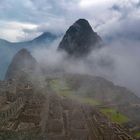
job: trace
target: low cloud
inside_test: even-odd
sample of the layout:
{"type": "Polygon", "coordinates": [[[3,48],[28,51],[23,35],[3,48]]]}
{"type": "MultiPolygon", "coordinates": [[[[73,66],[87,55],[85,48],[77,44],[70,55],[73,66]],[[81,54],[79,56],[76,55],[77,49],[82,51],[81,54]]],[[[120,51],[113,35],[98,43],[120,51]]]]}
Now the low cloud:
{"type": "Polygon", "coordinates": [[[76,59],[68,59],[67,55],[66,53],[57,51],[57,47],[61,39],[60,39],[56,41],[47,49],[45,48],[35,49],[32,53],[37,60],[48,73],[50,69],[52,73],[52,70],[57,71],[70,73],[87,74],[89,75],[100,76],[112,81],[117,85],[123,86],[126,87],[134,92],[139,96],[140,96],[140,89],[139,85],[140,81],[140,76],[139,72],[140,68],[140,55],[139,57],[140,47],[139,49],[140,43],[138,42],[134,42],[127,40],[114,42],[105,46],[101,49],[97,50],[94,50],[87,58],[74,60],[76,59]]]}

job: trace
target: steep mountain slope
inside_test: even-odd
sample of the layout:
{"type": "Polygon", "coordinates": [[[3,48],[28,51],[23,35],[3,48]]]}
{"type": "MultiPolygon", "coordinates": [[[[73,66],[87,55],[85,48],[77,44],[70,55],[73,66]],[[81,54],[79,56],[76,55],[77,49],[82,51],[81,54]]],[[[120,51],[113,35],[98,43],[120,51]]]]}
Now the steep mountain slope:
{"type": "Polygon", "coordinates": [[[12,61],[8,68],[5,78],[6,79],[16,78],[18,75],[22,75],[22,74],[27,72],[27,74],[31,72],[34,72],[35,71],[37,67],[37,63],[36,61],[26,49],[22,49],[14,56],[12,61]]]}
{"type": "Polygon", "coordinates": [[[80,19],[74,23],[67,31],[59,45],[58,50],[62,50],[66,51],[69,55],[77,56],[81,56],[86,55],[93,49],[98,48],[101,44],[102,41],[101,40],[100,36],[98,36],[96,32],[94,32],[92,28],[88,22],[88,21],[84,19],[80,19]]]}
{"type": "Polygon", "coordinates": [[[8,65],[9,65],[12,58],[20,49],[25,48],[31,51],[33,51],[31,50],[37,47],[41,47],[43,46],[48,47],[49,45],[50,44],[58,38],[59,36],[53,34],[48,32],[46,32],[44,33],[38,37],[30,41],[14,43],[6,41],[7,40],[0,39],[0,65],[2,66],[0,70],[0,79],[3,79],[6,71],[8,67],[8,65]]]}
{"type": "Polygon", "coordinates": [[[105,103],[120,105],[123,104],[129,104],[129,103],[133,104],[140,103],[140,99],[132,92],[124,87],[121,87],[113,84],[112,82],[105,79],[101,77],[97,77],[85,75],[74,74],[72,75],[66,75],[66,78],[68,83],[71,88],[77,91],[76,93],[80,95],[80,96],[84,96],[93,98],[105,103]]]}

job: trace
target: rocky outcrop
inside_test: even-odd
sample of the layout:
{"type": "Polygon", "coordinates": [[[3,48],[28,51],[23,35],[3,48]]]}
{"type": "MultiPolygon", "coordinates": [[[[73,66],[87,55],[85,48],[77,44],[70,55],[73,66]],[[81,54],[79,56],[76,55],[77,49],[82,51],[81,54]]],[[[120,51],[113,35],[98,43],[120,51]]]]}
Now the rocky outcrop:
{"type": "Polygon", "coordinates": [[[84,19],[80,19],[74,23],[67,31],[59,45],[58,50],[62,50],[66,51],[69,55],[76,56],[83,56],[89,54],[92,49],[99,48],[100,45],[101,47],[101,41],[102,43],[100,36],[98,36],[96,32],[94,32],[88,21],[84,19]]]}

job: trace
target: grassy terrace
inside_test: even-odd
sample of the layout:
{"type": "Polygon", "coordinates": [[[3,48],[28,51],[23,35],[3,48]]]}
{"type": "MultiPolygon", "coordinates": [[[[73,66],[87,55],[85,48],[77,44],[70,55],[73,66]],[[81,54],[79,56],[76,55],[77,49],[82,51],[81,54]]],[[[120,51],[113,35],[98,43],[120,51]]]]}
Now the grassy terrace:
{"type": "Polygon", "coordinates": [[[140,138],[140,132],[137,132],[135,135],[136,138],[140,138]]]}
{"type": "Polygon", "coordinates": [[[114,122],[121,124],[128,122],[130,120],[128,118],[116,110],[111,108],[104,108],[106,109],[101,109],[101,112],[114,122]]]}
{"type": "Polygon", "coordinates": [[[69,88],[67,84],[65,83],[67,82],[63,82],[59,80],[52,80],[50,84],[52,88],[57,92],[55,93],[59,93],[57,94],[63,97],[66,97],[77,100],[78,101],[82,103],[84,103],[92,105],[100,105],[100,103],[98,101],[91,98],[85,97],[80,96],[75,94],[73,90],[69,88]]]}
{"type": "MultiPolygon", "coordinates": [[[[66,97],[77,100],[78,101],[82,103],[84,103],[95,106],[98,105],[102,104],[98,101],[93,99],[93,98],[78,96],[80,95],[76,95],[76,93],[71,89],[69,87],[65,81],[62,81],[58,79],[54,80],[52,80],[50,84],[51,88],[52,86],[52,89],[56,91],[56,93],[59,93],[57,94],[63,97],[66,97]]],[[[106,108],[99,110],[111,120],[111,121],[121,124],[128,122],[129,120],[128,118],[116,110],[112,108],[106,108]]],[[[140,135],[139,133],[138,135],[140,135]]]]}

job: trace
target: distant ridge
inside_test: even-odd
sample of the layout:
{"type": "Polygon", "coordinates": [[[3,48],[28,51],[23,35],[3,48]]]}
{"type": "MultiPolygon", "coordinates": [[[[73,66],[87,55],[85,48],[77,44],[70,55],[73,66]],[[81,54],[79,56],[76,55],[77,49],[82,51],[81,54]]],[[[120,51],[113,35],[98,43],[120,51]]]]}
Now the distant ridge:
{"type": "Polygon", "coordinates": [[[48,32],[45,32],[35,38],[31,40],[27,41],[19,42],[11,42],[4,39],[0,39],[0,45],[9,45],[14,47],[15,46],[16,47],[17,45],[20,49],[20,47],[25,47],[23,48],[28,47],[25,45],[35,45],[35,43],[39,44],[40,43],[48,43],[58,38],[59,36],[60,35],[56,35],[52,33],[48,32]]]}
{"type": "Polygon", "coordinates": [[[51,43],[61,36],[62,35],[57,35],[49,32],[45,32],[43,33],[39,36],[33,39],[33,40],[22,42],[10,42],[6,40],[2,39],[0,39],[0,65],[2,66],[0,70],[0,79],[4,79],[5,74],[7,70],[9,63],[10,65],[11,60],[16,53],[23,48],[25,48],[29,50],[30,51],[31,51],[36,48],[47,47],[45,48],[49,47],[51,43]]]}

